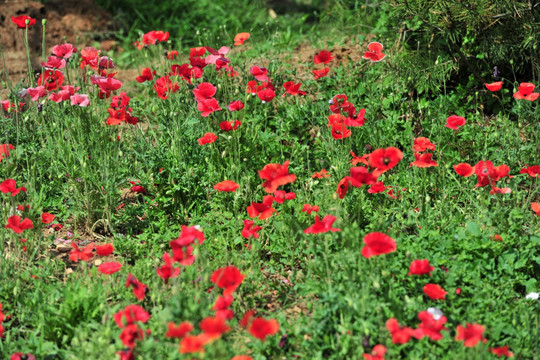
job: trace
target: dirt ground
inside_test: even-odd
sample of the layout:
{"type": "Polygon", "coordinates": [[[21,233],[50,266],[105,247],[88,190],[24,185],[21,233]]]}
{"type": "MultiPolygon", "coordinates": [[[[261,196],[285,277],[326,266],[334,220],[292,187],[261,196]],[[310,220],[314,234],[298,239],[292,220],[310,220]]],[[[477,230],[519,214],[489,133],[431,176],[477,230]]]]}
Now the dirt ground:
{"type": "MultiPolygon", "coordinates": [[[[101,42],[106,46],[110,46],[111,42],[106,40],[112,37],[112,32],[115,28],[112,16],[95,4],[93,0],[47,0],[44,4],[35,1],[19,0],[0,0],[0,42],[6,65],[6,70],[0,60],[0,71],[7,70],[12,82],[17,83],[22,77],[26,76],[28,66],[23,38],[24,30],[18,28],[11,20],[11,16],[27,15],[38,20],[35,25],[29,29],[28,34],[32,65],[35,70],[40,67],[42,48],[42,31],[41,19],[47,19],[46,30],[46,54],[50,55],[52,46],[66,42],[74,44],[78,48],[88,46],[95,41],[101,42]]],[[[6,90],[3,84],[0,88],[0,97],[5,98],[6,90]]]]}

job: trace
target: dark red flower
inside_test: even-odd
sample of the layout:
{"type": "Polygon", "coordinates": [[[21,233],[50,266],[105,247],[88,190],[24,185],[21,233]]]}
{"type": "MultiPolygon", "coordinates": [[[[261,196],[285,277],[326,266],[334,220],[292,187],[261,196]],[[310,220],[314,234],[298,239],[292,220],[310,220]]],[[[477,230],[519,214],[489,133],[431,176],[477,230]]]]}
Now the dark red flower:
{"type": "Polygon", "coordinates": [[[437,341],[444,338],[440,331],[449,330],[443,326],[447,321],[447,317],[442,316],[436,320],[433,315],[427,311],[423,311],[418,314],[418,317],[421,322],[418,326],[418,328],[421,332],[421,337],[428,336],[432,340],[437,341]]]}
{"type": "Polygon", "coordinates": [[[497,81],[499,82],[495,82],[488,84],[486,83],[485,85],[488,90],[492,92],[494,92],[498,91],[502,88],[503,82],[501,81],[497,81]]]}
{"type": "Polygon", "coordinates": [[[313,234],[324,233],[329,231],[334,232],[338,232],[342,230],[338,228],[332,228],[332,225],[335,221],[338,218],[330,214],[325,216],[321,222],[318,215],[315,215],[315,223],[311,226],[304,230],[304,233],[309,234],[313,234]]]}
{"type": "MultiPolygon", "coordinates": [[[[16,196],[20,191],[26,192],[26,188],[24,187],[17,188],[16,185],[16,181],[12,179],[8,179],[0,183],[0,191],[3,193],[11,193],[12,197],[16,196]]],[[[1,159],[1,152],[0,154],[0,161],[1,159]]]]}
{"type": "Polygon", "coordinates": [[[144,339],[144,332],[135,324],[133,323],[128,325],[123,329],[121,334],[119,337],[124,345],[132,350],[135,346],[135,341],[139,341],[144,339]]]}
{"type": "Polygon", "coordinates": [[[294,182],[297,176],[288,172],[289,161],[285,161],[283,165],[277,164],[269,164],[265,165],[263,169],[258,171],[259,177],[264,180],[266,180],[262,185],[267,193],[274,193],[278,187],[286,184],[294,182]]]}
{"type": "Polygon", "coordinates": [[[113,253],[114,249],[113,245],[109,243],[107,243],[105,244],[96,246],[96,251],[99,256],[105,256],[109,255],[113,253]]]}
{"type": "Polygon", "coordinates": [[[119,271],[122,267],[122,264],[121,264],[117,262],[106,262],[98,266],[98,271],[104,274],[105,274],[109,275],[119,271]]]}
{"type": "Polygon", "coordinates": [[[211,281],[218,287],[224,290],[223,295],[231,295],[241,284],[245,277],[240,271],[239,269],[232,265],[218,269],[212,273],[211,277],[211,281]]]}
{"type": "Polygon", "coordinates": [[[318,69],[313,70],[312,72],[314,75],[314,79],[316,80],[320,78],[328,76],[329,72],[330,69],[327,66],[326,68],[318,70],[318,69]]]}
{"type": "Polygon", "coordinates": [[[227,107],[229,111],[238,111],[243,109],[244,107],[244,105],[242,101],[238,100],[231,102],[227,107]]]}
{"type": "Polygon", "coordinates": [[[143,83],[147,81],[152,81],[156,72],[155,70],[153,71],[152,72],[150,68],[144,68],[142,71],[141,75],[136,77],[136,81],[139,83],[143,83]]]}
{"type": "Polygon", "coordinates": [[[252,320],[249,329],[250,334],[255,337],[265,342],[267,336],[271,336],[275,334],[279,331],[279,324],[277,320],[273,319],[267,320],[263,318],[257,317],[252,320]]]}
{"type": "Polygon", "coordinates": [[[466,122],[465,118],[460,116],[453,115],[448,117],[446,123],[445,127],[455,130],[456,130],[460,127],[465,125],[467,123],[466,122]]]}
{"type": "Polygon", "coordinates": [[[366,258],[369,258],[373,256],[394,252],[397,248],[396,243],[391,237],[383,233],[377,232],[373,232],[368,234],[363,238],[364,246],[361,251],[362,255],[366,258]]]}
{"type": "Polygon", "coordinates": [[[243,221],[244,227],[241,233],[241,235],[245,238],[249,238],[252,236],[255,238],[259,238],[260,235],[257,233],[263,228],[260,226],[254,226],[254,221],[248,219],[243,221]]]}
{"type": "Polygon", "coordinates": [[[373,62],[377,62],[383,60],[386,56],[383,52],[382,54],[383,46],[383,45],[377,42],[371,42],[368,46],[368,51],[366,51],[362,57],[362,58],[367,59],[373,62]]]}
{"type": "Polygon", "coordinates": [[[539,93],[535,93],[533,92],[535,87],[535,85],[531,83],[520,83],[520,85],[517,92],[513,94],[513,97],[518,100],[523,99],[530,101],[534,101],[535,100],[539,97],[539,93]]]}
{"type": "Polygon", "coordinates": [[[33,229],[33,225],[32,220],[26,218],[21,221],[21,217],[20,217],[16,215],[12,215],[12,216],[8,218],[8,222],[5,226],[5,228],[12,229],[15,233],[20,234],[25,230],[29,229],[33,229]]]}
{"type": "Polygon", "coordinates": [[[282,96],[285,96],[287,93],[294,96],[297,95],[306,95],[306,92],[299,90],[302,84],[300,83],[295,84],[293,81],[289,81],[285,83],[284,82],[283,86],[286,90],[286,94],[285,92],[282,96]]]}
{"type": "Polygon", "coordinates": [[[80,250],[75,242],[72,242],[71,245],[74,248],[70,252],[69,256],[71,261],[75,262],[82,261],[86,261],[90,260],[93,256],[92,252],[94,248],[94,243],[91,243],[86,246],[83,250],[80,250]]]}
{"type": "Polygon", "coordinates": [[[425,259],[422,260],[413,260],[410,265],[408,275],[420,275],[429,274],[431,277],[431,272],[435,269],[429,264],[429,260],[425,259]]]}
{"type": "Polygon", "coordinates": [[[267,75],[267,70],[266,68],[262,68],[255,65],[250,69],[250,74],[254,76],[258,81],[262,81],[265,82],[269,81],[269,79],[267,75]]]}
{"type": "Polygon", "coordinates": [[[13,17],[12,15],[11,19],[14,24],[16,24],[19,29],[25,29],[27,26],[28,28],[36,24],[36,19],[34,19],[27,15],[19,15],[21,16],[13,17]],[[30,20],[29,21],[28,25],[26,24],[26,20],[30,20]]]}
{"type": "Polygon", "coordinates": [[[316,206],[312,206],[309,204],[304,204],[302,210],[300,211],[305,212],[309,215],[313,212],[318,212],[319,210],[319,206],[315,205],[316,206]]]}
{"type": "Polygon", "coordinates": [[[202,137],[198,139],[198,142],[200,146],[212,143],[216,141],[218,137],[213,133],[204,133],[206,134],[202,137]]]}
{"type": "Polygon", "coordinates": [[[321,64],[319,63],[327,64],[335,57],[333,56],[332,56],[331,52],[326,50],[322,50],[322,51],[315,55],[313,60],[315,64],[321,64]]]}
{"type": "Polygon", "coordinates": [[[374,168],[381,172],[384,172],[391,169],[398,164],[403,157],[403,153],[397,148],[393,147],[389,147],[385,149],[378,149],[373,151],[369,157],[369,163],[370,167],[374,168]]]}
{"type": "Polygon", "coordinates": [[[425,154],[414,153],[415,159],[415,161],[410,164],[410,167],[414,166],[420,168],[434,167],[438,166],[438,163],[432,159],[433,154],[431,153],[423,153],[425,154]]]}
{"type": "Polygon", "coordinates": [[[241,124],[241,122],[237,120],[232,120],[230,121],[224,121],[220,123],[220,129],[227,132],[230,131],[238,129],[238,128],[241,124]]]}
{"type": "Polygon", "coordinates": [[[178,276],[180,272],[180,268],[173,268],[171,260],[170,255],[167,251],[163,255],[163,259],[165,263],[166,264],[162,266],[157,268],[157,273],[159,277],[160,277],[167,283],[169,278],[173,278],[178,276]]]}
{"type": "Polygon", "coordinates": [[[147,286],[136,279],[132,274],[128,274],[126,280],[125,288],[126,287],[132,287],[133,293],[138,300],[142,301],[145,297],[146,293],[149,291],[147,286]]]}
{"type": "Polygon", "coordinates": [[[509,346],[502,346],[504,347],[490,348],[489,347],[489,351],[499,357],[503,356],[503,355],[507,357],[513,357],[514,355],[512,352],[508,351],[509,346]]]}
{"type": "Polygon", "coordinates": [[[479,341],[486,342],[488,341],[482,335],[485,330],[484,326],[477,324],[472,324],[466,323],[466,326],[458,325],[457,328],[457,335],[455,339],[458,341],[464,340],[464,345],[467,347],[473,347],[477,345],[479,341]]]}
{"type": "Polygon", "coordinates": [[[63,83],[63,73],[58,70],[48,70],[44,71],[39,77],[36,84],[44,86],[47,91],[53,91],[59,88],[63,83]]]}
{"type": "Polygon", "coordinates": [[[272,195],[264,196],[262,203],[256,203],[252,202],[246,209],[249,217],[253,218],[258,216],[259,220],[264,220],[270,217],[277,210],[271,207],[274,201],[274,197],[272,195]]]}
{"type": "Polygon", "coordinates": [[[427,284],[423,287],[423,291],[430,299],[435,300],[444,300],[447,293],[443,288],[436,284],[427,284]]]}

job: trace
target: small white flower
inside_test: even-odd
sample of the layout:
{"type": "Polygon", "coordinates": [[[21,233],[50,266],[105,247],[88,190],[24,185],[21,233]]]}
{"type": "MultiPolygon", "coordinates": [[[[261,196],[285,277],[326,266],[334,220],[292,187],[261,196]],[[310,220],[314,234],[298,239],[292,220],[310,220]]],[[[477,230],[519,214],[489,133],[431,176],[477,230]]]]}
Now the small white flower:
{"type": "Polygon", "coordinates": [[[528,294],[527,294],[525,298],[528,299],[534,300],[538,300],[540,295],[538,295],[540,294],[536,292],[532,292],[528,294]]]}
{"type": "Polygon", "coordinates": [[[443,316],[443,312],[440,309],[432,307],[430,308],[428,308],[427,311],[429,313],[433,316],[433,319],[437,321],[438,320],[443,316]]]}

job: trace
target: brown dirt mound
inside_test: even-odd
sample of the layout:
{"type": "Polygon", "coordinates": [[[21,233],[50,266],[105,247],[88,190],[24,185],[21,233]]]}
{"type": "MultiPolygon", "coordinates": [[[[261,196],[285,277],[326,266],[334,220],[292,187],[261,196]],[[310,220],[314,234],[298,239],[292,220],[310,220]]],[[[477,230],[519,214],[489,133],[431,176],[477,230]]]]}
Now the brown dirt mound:
{"type": "MultiPolygon", "coordinates": [[[[13,0],[2,0],[0,19],[0,41],[5,58],[7,71],[12,81],[16,83],[27,74],[27,63],[26,52],[23,40],[24,30],[18,28],[11,20],[11,16],[27,15],[37,20],[35,25],[28,30],[28,38],[33,69],[38,69],[40,65],[42,49],[42,28],[41,23],[42,19],[47,19],[46,30],[46,54],[50,56],[53,45],[69,42],[79,47],[82,45],[86,46],[93,40],[102,40],[111,35],[114,25],[111,15],[96,5],[93,0],[48,0],[45,5],[35,1],[13,0]]],[[[2,86],[1,91],[5,91],[2,86]]]]}

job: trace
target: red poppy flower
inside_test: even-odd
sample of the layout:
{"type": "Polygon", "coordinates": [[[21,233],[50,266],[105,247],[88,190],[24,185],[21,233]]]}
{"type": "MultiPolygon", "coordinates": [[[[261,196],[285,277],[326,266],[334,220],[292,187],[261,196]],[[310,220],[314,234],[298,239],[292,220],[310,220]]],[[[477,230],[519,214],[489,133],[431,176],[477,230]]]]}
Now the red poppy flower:
{"type": "Polygon", "coordinates": [[[269,80],[267,73],[267,69],[266,68],[262,68],[255,65],[250,69],[250,74],[254,76],[258,81],[268,82],[269,80]]]}
{"type": "Polygon", "coordinates": [[[482,335],[485,330],[484,326],[477,324],[469,324],[468,322],[464,328],[461,324],[457,326],[457,333],[456,340],[459,341],[464,340],[464,345],[467,347],[473,347],[477,345],[479,341],[486,342],[488,341],[482,335]]]}
{"type": "Polygon", "coordinates": [[[272,195],[264,196],[262,203],[256,203],[252,202],[246,209],[249,217],[253,218],[258,216],[259,220],[264,220],[270,217],[277,210],[271,207],[274,201],[274,197],[272,195]]]}
{"type": "Polygon", "coordinates": [[[435,300],[444,300],[447,293],[443,288],[436,284],[427,284],[423,287],[423,291],[430,299],[435,300]]]}
{"type": "Polygon", "coordinates": [[[178,276],[180,272],[180,268],[173,268],[171,260],[170,255],[167,251],[163,255],[163,259],[165,263],[166,264],[162,266],[157,268],[157,275],[163,279],[165,283],[167,283],[169,278],[173,278],[178,276]]]}
{"type": "Polygon", "coordinates": [[[197,103],[197,109],[201,112],[201,116],[206,117],[210,115],[212,113],[216,111],[222,110],[222,109],[219,105],[218,101],[214,98],[205,98],[207,99],[198,100],[197,103]]]}
{"type": "Polygon", "coordinates": [[[494,241],[498,241],[502,242],[503,241],[502,237],[498,234],[496,234],[491,236],[490,235],[490,239],[494,241]]]}
{"type": "Polygon", "coordinates": [[[436,320],[431,313],[427,311],[423,311],[418,314],[418,317],[421,322],[418,326],[418,330],[422,333],[420,337],[427,336],[432,340],[437,341],[443,338],[441,331],[445,330],[449,330],[443,326],[447,321],[446,317],[442,316],[436,320]]]}
{"type": "Polygon", "coordinates": [[[136,322],[141,322],[146,323],[150,318],[149,313],[144,310],[141,306],[133,304],[134,305],[128,305],[123,309],[114,314],[114,320],[118,327],[122,328],[127,325],[132,324],[136,322]],[[125,319],[125,324],[124,321],[124,317],[125,319]]]}
{"type": "Polygon", "coordinates": [[[284,82],[283,86],[287,92],[282,95],[284,97],[287,93],[294,96],[297,95],[306,95],[306,92],[299,90],[302,84],[300,83],[295,84],[293,81],[289,81],[285,83],[284,82]]]}
{"type": "Polygon", "coordinates": [[[338,232],[342,230],[338,228],[332,228],[332,225],[335,221],[338,218],[330,214],[325,216],[321,222],[318,215],[315,215],[315,223],[311,226],[304,230],[304,233],[308,234],[312,234],[325,233],[329,231],[334,232],[338,232]]]}
{"type": "Polygon", "coordinates": [[[142,194],[146,193],[147,191],[143,186],[139,185],[135,185],[130,188],[131,193],[132,192],[142,194]]]}
{"type": "Polygon", "coordinates": [[[282,190],[276,190],[274,193],[273,201],[280,204],[283,204],[285,200],[290,200],[295,199],[296,195],[294,192],[288,192],[288,193],[282,190]]]}
{"type": "Polygon", "coordinates": [[[497,81],[499,82],[495,82],[488,84],[486,83],[485,85],[488,90],[492,92],[494,92],[498,91],[502,88],[503,82],[501,81],[497,81]]]}
{"type": "Polygon", "coordinates": [[[179,90],[179,86],[176,82],[172,82],[169,76],[164,76],[158,79],[157,79],[154,85],[154,88],[159,98],[164,100],[168,98],[170,94],[175,92],[179,90]]]}
{"type": "Polygon", "coordinates": [[[296,175],[288,173],[289,160],[286,160],[283,165],[273,163],[265,165],[263,169],[258,171],[259,177],[264,180],[266,180],[262,185],[267,193],[274,193],[278,187],[286,184],[294,182],[296,179],[296,175]]]}
{"type": "Polygon", "coordinates": [[[155,70],[153,71],[152,72],[150,68],[144,68],[142,71],[141,75],[136,77],[136,81],[139,83],[143,83],[147,81],[152,81],[156,72],[155,70]]]}
{"type": "Polygon", "coordinates": [[[363,107],[355,116],[354,114],[347,117],[344,121],[345,126],[359,127],[363,126],[365,122],[365,116],[364,118],[365,112],[366,111],[363,107]]]}
{"type": "Polygon", "coordinates": [[[391,318],[387,320],[386,325],[387,330],[389,331],[392,337],[392,343],[397,344],[405,344],[419,331],[415,332],[412,328],[404,326],[400,326],[396,318],[391,318]]]}
{"type": "Polygon", "coordinates": [[[16,148],[11,144],[0,144],[0,161],[2,160],[4,155],[7,157],[11,156],[10,155],[10,150],[14,150],[16,148]]]}
{"type": "Polygon", "coordinates": [[[329,178],[330,176],[327,170],[323,169],[322,168],[320,172],[315,172],[312,176],[312,178],[320,178],[318,179],[325,178],[329,178]]]}
{"type": "Polygon", "coordinates": [[[39,77],[37,81],[37,85],[43,85],[47,91],[53,91],[59,88],[63,83],[63,73],[58,70],[49,70],[44,71],[39,77]]]}
{"type": "Polygon", "coordinates": [[[190,48],[190,58],[203,56],[206,52],[207,51],[205,47],[197,47],[195,48],[190,48]]]}
{"type": "Polygon", "coordinates": [[[173,50],[169,51],[167,51],[166,54],[166,58],[170,60],[174,60],[179,55],[178,52],[179,51],[173,50]]]}
{"type": "Polygon", "coordinates": [[[257,317],[252,320],[250,325],[248,329],[251,335],[265,342],[267,336],[271,336],[275,334],[279,331],[279,324],[277,320],[273,319],[267,320],[263,318],[257,317]]]}
{"type": "Polygon", "coordinates": [[[231,102],[227,107],[229,111],[238,111],[243,109],[244,107],[244,105],[242,101],[238,100],[231,102]]]}
{"type": "Polygon", "coordinates": [[[12,215],[12,216],[8,218],[8,222],[5,226],[5,228],[12,229],[15,233],[20,234],[25,230],[29,229],[33,229],[33,225],[32,220],[26,218],[21,221],[21,217],[20,217],[16,215],[12,215]]]}
{"type": "Polygon", "coordinates": [[[99,51],[93,47],[86,47],[80,51],[82,61],[80,67],[83,68],[87,65],[89,65],[92,69],[97,70],[98,66],[99,55],[99,51]]]}
{"type": "Polygon", "coordinates": [[[309,204],[304,204],[302,210],[300,211],[305,212],[309,215],[313,212],[318,212],[319,210],[319,206],[315,205],[316,206],[312,206],[309,204]]]}
{"type": "Polygon", "coordinates": [[[142,301],[145,297],[146,293],[149,291],[147,286],[136,279],[132,274],[128,274],[126,280],[125,288],[132,286],[133,293],[138,300],[142,301]]]}
{"type": "Polygon", "coordinates": [[[16,353],[12,355],[11,354],[10,360],[36,360],[36,359],[33,354],[27,353],[29,354],[20,353],[16,353]]]}
{"type": "Polygon", "coordinates": [[[135,357],[133,351],[130,349],[126,349],[115,352],[115,354],[120,356],[119,360],[135,360],[135,357]]]}
{"type": "Polygon", "coordinates": [[[165,336],[169,338],[182,338],[192,331],[194,329],[193,325],[189,322],[187,321],[183,321],[185,322],[181,322],[177,327],[173,322],[169,322],[168,325],[168,330],[165,336]]]}
{"type": "Polygon", "coordinates": [[[142,36],[142,43],[145,45],[153,45],[157,43],[155,42],[162,42],[168,40],[169,36],[169,32],[164,32],[160,30],[158,31],[153,30],[147,33],[142,36]]]}
{"type": "Polygon", "coordinates": [[[321,64],[319,63],[328,64],[333,58],[334,60],[334,56],[332,56],[331,52],[326,50],[322,50],[317,54],[315,55],[313,60],[315,64],[321,64]]]}
{"type": "Polygon", "coordinates": [[[346,127],[344,123],[339,122],[335,122],[331,124],[331,134],[334,139],[338,140],[346,138],[351,136],[352,132],[346,127]]]}
{"type": "Polygon", "coordinates": [[[425,259],[422,260],[413,260],[410,265],[408,275],[420,275],[429,274],[431,277],[431,272],[435,269],[429,264],[429,260],[425,259]]]}
{"type": "Polygon", "coordinates": [[[124,345],[132,350],[135,346],[136,342],[144,339],[144,332],[135,324],[129,324],[123,329],[121,334],[119,337],[124,345]]]}
{"type": "Polygon", "coordinates": [[[385,149],[377,149],[370,154],[369,159],[369,163],[370,167],[375,168],[380,171],[384,172],[391,169],[398,164],[403,157],[403,153],[398,149],[394,147],[389,147],[385,149]]]}
{"type": "Polygon", "coordinates": [[[513,357],[514,355],[512,352],[508,351],[509,346],[502,346],[504,347],[490,348],[489,347],[489,351],[499,357],[503,356],[503,355],[507,357],[513,357]]]}
{"type": "Polygon", "coordinates": [[[362,255],[366,258],[369,258],[373,256],[394,252],[397,248],[396,243],[391,237],[383,233],[377,232],[373,232],[368,234],[363,238],[364,246],[361,251],[362,255]]]}
{"type": "Polygon", "coordinates": [[[30,27],[36,24],[36,19],[34,19],[27,15],[19,15],[21,16],[13,17],[12,15],[11,19],[14,24],[16,24],[19,29],[25,29],[26,27],[30,27]],[[29,21],[28,25],[26,24],[26,20],[30,20],[29,21]]]}
{"type": "Polygon", "coordinates": [[[211,276],[211,281],[218,287],[224,290],[223,295],[231,295],[240,285],[246,276],[242,274],[239,269],[232,265],[215,270],[211,276]]]}
{"type": "Polygon", "coordinates": [[[438,166],[437,162],[433,160],[432,159],[433,154],[431,153],[423,153],[425,154],[414,153],[415,158],[416,160],[410,164],[410,167],[414,166],[420,168],[434,167],[438,166]]]}
{"type": "Polygon", "coordinates": [[[320,78],[328,76],[329,72],[330,69],[327,66],[326,68],[318,70],[319,69],[316,69],[312,71],[314,75],[314,79],[316,80],[320,78]]]}
{"type": "Polygon", "coordinates": [[[182,338],[180,343],[180,347],[179,352],[183,354],[194,353],[205,353],[204,346],[213,340],[205,333],[194,336],[188,335],[182,338]]]}
{"type": "Polygon", "coordinates": [[[240,186],[239,185],[233,181],[229,180],[225,180],[221,182],[215,185],[214,184],[214,189],[218,191],[225,192],[236,192],[236,188],[237,190],[240,186]]]}
{"type": "Polygon", "coordinates": [[[429,150],[434,151],[436,147],[436,145],[435,144],[431,143],[429,139],[425,137],[418,137],[420,138],[415,138],[414,143],[412,150],[415,152],[423,152],[429,150]]]}
{"type": "Polygon", "coordinates": [[[215,304],[212,308],[212,310],[216,311],[218,310],[222,310],[226,309],[230,307],[234,299],[232,295],[227,295],[225,296],[219,296],[217,299],[215,304]]]}
{"type": "Polygon", "coordinates": [[[217,87],[212,84],[208,82],[201,82],[197,87],[193,89],[193,93],[198,101],[207,99],[211,98],[216,94],[217,88],[217,87]]]}
{"type": "Polygon", "coordinates": [[[68,43],[63,43],[65,44],[56,45],[53,47],[52,52],[54,55],[60,58],[69,59],[73,54],[77,52],[77,50],[73,45],[68,43]]]}
{"type": "Polygon", "coordinates": [[[61,69],[65,67],[66,65],[66,60],[60,57],[54,56],[50,56],[47,58],[47,62],[41,62],[41,66],[46,68],[53,69],[61,69]]]}
{"type": "Polygon", "coordinates": [[[250,37],[250,33],[246,32],[242,32],[235,35],[234,41],[234,45],[236,46],[243,45],[246,40],[250,37]]]}
{"type": "Polygon", "coordinates": [[[532,177],[540,177],[540,165],[536,165],[532,166],[526,165],[526,167],[521,169],[520,172],[520,174],[524,174],[525,173],[532,177]]]}
{"type": "Polygon", "coordinates": [[[78,106],[82,107],[89,106],[90,104],[90,100],[87,94],[75,94],[70,96],[71,104],[73,106],[77,105],[78,106]]]}
{"type": "Polygon", "coordinates": [[[230,121],[224,121],[220,123],[220,129],[227,132],[238,129],[241,124],[241,122],[237,120],[232,120],[230,121]]]}
{"type": "Polygon", "coordinates": [[[467,123],[466,122],[465,118],[460,116],[453,115],[448,117],[446,123],[445,127],[455,130],[456,130],[460,127],[465,125],[467,123]]]}
{"type": "Polygon", "coordinates": [[[259,231],[263,229],[259,226],[253,226],[256,224],[251,220],[244,220],[244,227],[242,230],[242,236],[247,239],[248,239],[253,236],[256,239],[260,238],[259,237],[259,231]]]}
{"type": "Polygon", "coordinates": [[[344,198],[348,190],[349,184],[350,186],[349,176],[345,176],[347,177],[342,178],[338,184],[336,192],[337,193],[339,198],[342,199],[344,198]]]}
{"type": "Polygon", "coordinates": [[[199,325],[201,329],[209,338],[213,340],[219,338],[224,333],[230,331],[230,327],[226,323],[224,318],[214,317],[207,317],[200,321],[199,325]]]}
{"type": "Polygon", "coordinates": [[[532,101],[536,100],[539,96],[539,93],[533,93],[535,86],[534,84],[530,83],[520,83],[520,85],[517,92],[513,94],[513,97],[518,100],[523,99],[527,100],[532,101]]]}
{"type": "Polygon", "coordinates": [[[372,193],[373,194],[377,193],[381,193],[389,187],[385,186],[382,180],[371,185],[369,189],[368,188],[368,193],[372,193]]]}
{"type": "Polygon", "coordinates": [[[468,177],[474,174],[475,172],[475,168],[467,163],[461,163],[454,166],[453,167],[457,174],[461,176],[468,177]]]}
{"type": "Polygon", "coordinates": [[[123,83],[119,80],[111,77],[96,77],[91,77],[91,83],[98,86],[100,90],[100,95],[99,93],[100,98],[106,98],[110,97],[111,93],[121,88],[123,83]]]}
{"type": "Polygon", "coordinates": [[[385,346],[380,344],[374,346],[371,353],[369,354],[363,354],[363,356],[364,360],[384,360],[384,355],[386,354],[387,350],[385,346]]]}
{"type": "Polygon", "coordinates": [[[351,164],[354,166],[358,164],[359,163],[361,163],[367,166],[369,165],[369,158],[370,154],[366,154],[361,156],[361,157],[356,156],[354,152],[352,151],[350,151],[351,156],[352,154],[353,159],[350,160],[351,164]]]}
{"type": "Polygon", "coordinates": [[[386,56],[383,52],[382,54],[383,46],[383,45],[377,42],[371,42],[368,46],[368,51],[366,51],[362,57],[362,58],[367,59],[373,62],[377,62],[383,60],[386,56]]]}
{"type": "Polygon", "coordinates": [[[94,248],[94,243],[91,243],[86,246],[83,250],[80,250],[75,242],[72,242],[71,245],[74,248],[70,252],[69,256],[71,261],[75,262],[82,261],[86,261],[90,260],[93,256],[92,252],[94,248]]]}
{"type": "Polygon", "coordinates": [[[261,99],[263,103],[266,103],[270,101],[276,96],[275,92],[271,89],[270,88],[266,88],[257,92],[257,96],[261,99]]]}
{"type": "Polygon", "coordinates": [[[114,249],[113,245],[109,243],[107,243],[105,244],[96,246],[96,251],[99,256],[105,256],[109,255],[113,253],[114,249]]]}
{"type": "MultiPolygon", "coordinates": [[[[20,191],[26,192],[26,188],[24,187],[16,188],[16,181],[12,179],[8,179],[0,183],[0,191],[3,193],[11,193],[12,197],[16,196],[20,191]]],[[[1,158],[1,152],[0,154],[0,160],[1,158]]]]}
{"type": "Polygon", "coordinates": [[[181,225],[181,232],[178,238],[170,242],[172,247],[174,243],[179,246],[186,246],[190,245],[194,243],[201,245],[204,243],[205,237],[203,232],[199,230],[201,226],[189,226],[181,225]]]}
{"type": "Polygon", "coordinates": [[[531,207],[532,211],[536,213],[537,216],[540,216],[540,204],[536,202],[533,202],[531,205],[531,207]]]}
{"type": "Polygon", "coordinates": [[[50,223],[54,220],[55,217],[56,216],[47,212],[46,212],[42,214],[41,222],[45,224],[49,224],[50,223]]]}
{"type": "Polygon", "coordinates": [[[204,133],[206,134],[202,137],[198,139],[198,142],[200,146],[212,143],[216,141],[218,137],[213,133],[204,133]]]}
{"type": "Polygon", "coordinates": [[[122,267],[122,264],[121,264],[117,262],[105,262],[98,267],[98,271],[104,274],[109,274],[109,275],[119,271],[122,267]]]}

